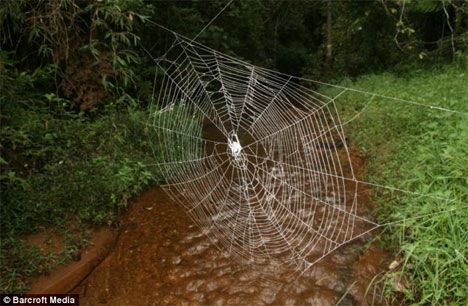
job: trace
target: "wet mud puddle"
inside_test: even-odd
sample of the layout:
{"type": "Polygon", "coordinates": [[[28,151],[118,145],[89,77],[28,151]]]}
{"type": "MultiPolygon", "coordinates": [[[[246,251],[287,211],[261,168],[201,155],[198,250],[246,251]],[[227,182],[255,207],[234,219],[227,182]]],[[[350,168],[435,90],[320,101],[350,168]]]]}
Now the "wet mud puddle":
{"type": "MultiPolygon", "coordinates": [[[[134,202],[130,210],[123,218],[122,230],[114,250],[73,292],[79,293],[81,305],[272,305],[343,305],[384,304],[376,295],[380,295],[379,289],[369,285],[374,277],[388,266],[388,256],[373,243],[369,243],[372,235],[365,235],[338,249],[313,266],[292,282],[282,280],[281,275],[287,271],[278,270],[278,276],[274,284],[250,267],[239,263],[222,252],[190,219],[181,206],[171,200],[161,188],[154,188],[134,202]]],[[[357,190],[362,199],[368,198],[369,190],[357,190]]],[[[361,200],[362,211],[360,215],[365,215],[366,204],[361,200]]],[[[362,160],[352,158],[358,167],[362,160]]]]}

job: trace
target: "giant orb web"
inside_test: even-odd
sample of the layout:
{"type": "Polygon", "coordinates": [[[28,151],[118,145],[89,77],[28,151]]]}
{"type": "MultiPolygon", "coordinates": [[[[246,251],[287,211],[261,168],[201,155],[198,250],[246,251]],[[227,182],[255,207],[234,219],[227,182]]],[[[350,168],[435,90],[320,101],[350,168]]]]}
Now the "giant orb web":
{"type": "Polygon", "coordinates": [[[150,123],[154,129],[154,145],[159,165],[168,182],[162,186],[176,202],[182,205],[195,223],[227,253],[245,262],[259,267],[274,264],[291,266],[297,271],[303,271],[334,250],[357,236],[356,224],[370,222],[357,215],[357,186],[344,133],[342,129],[334,97],[327,97],[303,86],[293,78],[248,64],[176,35],[176,42],[165,56],[156,60],[157,70],[154,92],[154,106],[150,123]]]}

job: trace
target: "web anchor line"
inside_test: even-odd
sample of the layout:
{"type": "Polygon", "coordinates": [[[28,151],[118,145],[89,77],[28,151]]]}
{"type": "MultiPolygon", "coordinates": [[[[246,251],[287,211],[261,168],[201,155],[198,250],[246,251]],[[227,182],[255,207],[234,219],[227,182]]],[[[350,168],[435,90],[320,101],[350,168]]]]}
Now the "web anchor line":
{"type": "MultiPolygon", "coordinates": [[[[366,95],[392,100],[399,102],[406,103],[428,108],[434,110],[439,110],[458,114],[468,116],[468,112],[460,111],[420,102],[404,99],[397,97],[389,96],[356,88],[347,87],[329,83],[312,79],[291,75],[266,68],[257,66],[255,67],[268,73],[275,74],[280,77],[285,77],[304,81],[337,88],[344,89],[366,95]]],[[[223,54],[216,50],[196,42],[191,39],[160,24],[152,20],[147,20],[147,22],[173,34],[175,37],[179,37],[185,41],[190,41],[191,44],[195,44],[202,50],[210,52],[217,52],[222,56],[236,61],[241,64],[253,67],[251,63],[236,58],[226,54],[223,54]]],[[[156,59],[147,52],[150,57],[154,60],[161,59],[165,59],[167,52],[156,59]]],[[[306,88],[307,90],[312,91],[311,89],[306,88]]]]}

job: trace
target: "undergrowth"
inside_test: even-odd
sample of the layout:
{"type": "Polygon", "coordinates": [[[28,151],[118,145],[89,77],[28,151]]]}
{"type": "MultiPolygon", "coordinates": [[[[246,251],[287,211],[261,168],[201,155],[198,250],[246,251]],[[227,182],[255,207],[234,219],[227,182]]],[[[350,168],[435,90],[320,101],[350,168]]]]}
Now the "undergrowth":
{"type": "MultiPolygon", "coordinates": [[[[352,92],[347,92],[337,102],[343,122],[355,118],[345,126],[347,137],[359,146],[370,157],[368,181],[411,191],[416,193],[405,193],[376,187],[377,204],[376,218],[382,223],[448,210],[452,211],[403,222],[387,227],[383,238],[394,251],[401,263],[398,269],[388,272],[385,279],[385,287],[388,299],[395,303],[426,305],[468,305],[468,116],[352,92]]],[[[468,68],[463,64],[423,70],[417,70],[403,77],[389,73],[363,76],[356,80],[343,80],[340,85],[445,108],[461,112],[468,113],[468,68]]],[[[334,96],[337,89],[324,89],[324,93],[334,96]]]]}
{"type": "Polygon", "coordinates": [[[1,174],[2,202],[0,208],[1,220],[1,261],[4,266],[1,273],[1,288],[3,292],[17,292],[15,285],[16,280],[45,272],[36,267],[44,266],[50,254],[42,255],[34,247],[23,243],[21,238],[29,234],[52,228],[62,233],[72,226],[78,231],[97,225],[106,224],[116,224],[119,212],[126,207],[128,200],[141,191],[158,176],[144,165],[154,161],[151,151],[145,151],[141,148],[148,139],[145,135],[145,113],[141,111],[104,117],[92,120],[80,115],[68,114],[63,118],[48,117],[47,109],[27,110],[22,118],[9,123],[0,130],[2,141],[2,170],[1,174]]]}
{"type": "MultiPolygon", "coordinates": [[[[0,264],[0,292],[26,292],[31,277],[46,273],[56,266],[73,258],[75,253],[86,246],[87,233],[95,226],[104,225],[118,226],[119,216],[126,208],[131,199],[142,192],[147,186],[157,184],[163,180],[163,174],[154,166],[160,154],[154,129],[148,124],[149,110],[143,107],[118,105],[114,102],[106,103],[107,107],[88,113],[79,112],[69,109],[70,102],[51,93],[44,93],[46,77],[42,78],[40,72],[28,73],[9,69],[1,78],[2,88],[6,89],[1,96],[1,126],[0,185],[1,189],[0,222],[0,264]],[[26,242],[26,236],[46,230],[60,236],[64,242],[64,250],[57,253],[39,251],[38,247],[26,242]]],[[[193,124],[182,124],[175,117],[174,124],[190,128],[193,124]]]]}

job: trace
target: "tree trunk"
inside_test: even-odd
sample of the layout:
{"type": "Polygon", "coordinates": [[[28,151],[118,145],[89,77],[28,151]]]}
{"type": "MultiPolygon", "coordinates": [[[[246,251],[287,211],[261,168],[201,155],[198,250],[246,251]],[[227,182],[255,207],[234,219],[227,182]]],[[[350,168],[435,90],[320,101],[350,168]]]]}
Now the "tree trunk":
{"type": "Polygon", "coordinates": [[[327,31],[326,58],[324,70],[325,75],[331,75],[333,70],[333,60],[332,39],[332,1],[334,0],[328,0],[327,7],[327,31]]]}

